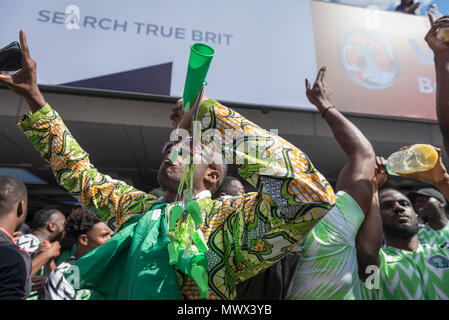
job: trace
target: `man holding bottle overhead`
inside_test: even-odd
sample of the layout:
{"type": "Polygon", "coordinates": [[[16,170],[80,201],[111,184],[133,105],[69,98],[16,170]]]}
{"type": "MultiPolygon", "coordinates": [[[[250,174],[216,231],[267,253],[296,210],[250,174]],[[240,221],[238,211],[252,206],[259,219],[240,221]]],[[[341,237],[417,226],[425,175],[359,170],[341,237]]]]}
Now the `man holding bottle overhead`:
{"type": "MultiPolygon", "coordinates": [[[[411,192],[407,195],[413,205],[416,212],[420,217],[426,226],[419,230],[418,237],[422,244],[443,244],[449,241],[449,226],[448,219],[446,212],[447,199],[449,199],[449,175],[442,161],[440,148],[429,146],[436,155],[436,160],[430,170],[413,172],[408,174],[398,173],[401,176],[418,180],[431,185],[435,188],[423,188],[414,192],[411,192]]],[[[407,151],[409,147],[403,147],[400,152],[407,151]]]]}
{"type": "MultiPolygon", "coordinates": [[[[365,300],[449,300],[449,245],[430,245],[420,243],[418,236],[419,226],[417,217],[410,200],[406,195],[395,189],[388,188],[380,191],[379,196],[380,213],[382,220],[382,227],[372,224],[365,226],[373,232],[384,233],[385,246],[379,250],[380,267],[378,272],[374,272],[362,285],[362,294],[365,300]]],[[[389,174],[384,170],[377,180],[379,187],[385,183],[389,174]]],[[[381,159],[380,167],[386,166],[386,161],[381,159]]],[[[422,175],[429,175],[430,171],[418,173],[422,175]]]]}
{"type": "Polygon", "coordinates": [[[441,244],[449,241],[449,228],[448,219],[446,215],[446,201],[445,197],[449,197],[449,176],[441,158],[441,150],[430,145],[422,144],[416,144],[410,147],[402,147],[400,151],[393,153],[387,160],[386,169],[388,173],[414,179],[433,185],[437,190],[430,188],[424,188],[414,192],[410,192],[408,196],[412,203],[416,211],[426,226],[420,230],[418,236],[421,243],[434,244],[441,244]]]}

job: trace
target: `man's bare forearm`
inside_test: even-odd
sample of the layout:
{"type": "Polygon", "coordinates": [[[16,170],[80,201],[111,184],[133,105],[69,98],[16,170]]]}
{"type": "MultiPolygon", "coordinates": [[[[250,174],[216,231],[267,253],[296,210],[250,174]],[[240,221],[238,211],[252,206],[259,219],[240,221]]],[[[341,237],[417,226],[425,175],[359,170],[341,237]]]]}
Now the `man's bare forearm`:
{"type": "Polygon", "coordinates": [[[365,280],[367,276],[366,272],[366,268],[371,265],[379,266],[380,261],[379,258],[379,253],[382,243],[382,222],[380,213],[377,188],[374,192],[371,205],[369,210],[365,217],[365,219],[358,232],[356,239],[356,246],[359,271],[359,277],[363,280],[365,280]]]}
{"type": "Polygon", "coordinates": [[[357,127],[352,122],[347,119],[339,112],[331,107],[325,115],[325,117],[334,134],[335,138],[349,159],[345,166],[341,170],[338,177],[336,187],[336,191],[343,191],[347,193],[357,202],[364,213],[368,212],[373,192],[371,181],[374,175],[375,161],[375,154],[371,144],[357,127]]]}
{"type": "Polygon", "coordinates": [[[42,267],[43,266],[53,258],[53,256],[48,253],[49,252],[44,251],[32,259],[32,265],[31,276],[35,275],[42,267]]]}
{"type": "Polygon", "coordinates": [[[335,138],[343,150],[349,158],[356,157],[372,158],[374,162],[375,154],[371,144],[359,129],[350,121],[334,108],[330,108],[326,113],[324,118],[325,118],[333,132],[335,138]]]}

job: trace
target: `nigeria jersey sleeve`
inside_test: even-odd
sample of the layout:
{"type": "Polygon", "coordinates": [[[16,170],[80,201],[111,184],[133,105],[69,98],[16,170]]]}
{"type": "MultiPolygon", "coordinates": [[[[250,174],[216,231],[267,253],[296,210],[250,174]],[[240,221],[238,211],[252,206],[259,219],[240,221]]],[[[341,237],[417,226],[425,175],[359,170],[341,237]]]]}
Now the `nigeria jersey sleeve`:
{"type": "Polygon", "coordinates": [[[355,239],[360,226],[364,219],[363,211],[352,197],[345,192],[339,191],[337,195],[337,201],[334,207],[314,228],[300,245],[302,255],[296,271],[289,299],[302,300],[334,300],[360,299],[357,258],[355,244],[355,239]]]}
{"type": "Polygon", "coordinates": [[[337,201],[335,206],[329,214],[325,216],[309,235],[307,238],[308,242],[304,241],[301,246],[303,253],[306,252],[306,256],[319,257],[335,253],[335,250],[328,251],[325,249],[335,245],[345,247],[355,247],[355,239],[358,231],[364,219],[364,214],[357,202],[347,193],[340,190],[337,194],[337,201]],[[312,250],[312,246],[315,241],[325,244],[320,246],[320,250],[316,251],[312,250]]]}
{"type": "Polygon", "coordinates": [[[213,99],[208,99],[201,104],[200,115],[202,134],[202,142],[223,155],[227,163],[236,163],[239,167],[239,175],[258,189],[256,193],[215,202],[215,210],[223,221],[212,234],[209,242],[212,246],[210,260],[220,259],[213,254],[229,256],[223,261],[237,273],[238,280],[242,281],[251,277],[282,258],[298,244],[332,207],[336,201],[333,189],[320,172],[318,172],[309,159],[302,151],[279,136],[271,134],[213,99]]]}
{"type": "Polygon", "coordinates": [[[139,191],[123,182],[102,174],[90,163],[89,156],[79,145],[69,131],[56,111],[47,104],[34,114],[30,113],[25,114],[18,122],[18,126],[25,134],[44,159],[52,168],[58,183],[65,188],[84,205],[98,215],[101,220],[107,222],[112,229],[116,229],[131,216],[146,212],[155,200],[155,197],[139,191]]]}

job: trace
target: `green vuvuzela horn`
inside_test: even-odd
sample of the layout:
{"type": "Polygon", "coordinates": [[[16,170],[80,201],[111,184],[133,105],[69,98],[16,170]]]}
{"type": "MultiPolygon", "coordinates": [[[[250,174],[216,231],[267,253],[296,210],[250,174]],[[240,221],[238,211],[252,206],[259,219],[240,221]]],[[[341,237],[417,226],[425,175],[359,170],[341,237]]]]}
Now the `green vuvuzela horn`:
{"type": "Polygon", "coordinates": [[[193,43],[191,47],[185,84],[183,95],[183,109],[188,112],[192,107],[195,101],[198,96],[203,85],[213,57],[215,52],[213,48],[205,44],[201,43],[193,43]]]}

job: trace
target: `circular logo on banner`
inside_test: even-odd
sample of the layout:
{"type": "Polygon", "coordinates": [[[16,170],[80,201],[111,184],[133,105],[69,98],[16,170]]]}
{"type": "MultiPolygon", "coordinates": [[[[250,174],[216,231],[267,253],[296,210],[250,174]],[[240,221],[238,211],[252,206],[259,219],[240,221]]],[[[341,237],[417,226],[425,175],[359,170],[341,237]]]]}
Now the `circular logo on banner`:
{"type": "Polygon", "coordinates": [[[347,75],[356,83],[364,87],[371,89],[384,89],[389,87],[394,84],[398,77],[399,73],[399,61],[393,49],[389,43],[375,34],[367,31],[358,31],[346,34],[340,41],[338,46],[339,58],[341,64],[347,75]]]}
{"type": "Polygon", "coordinates": [[[443,256],[438,254],[433,256],[428,259],[428,263],[432,266],[438,269],[448,269],[449,267],[449,259],[443,256]]]}

